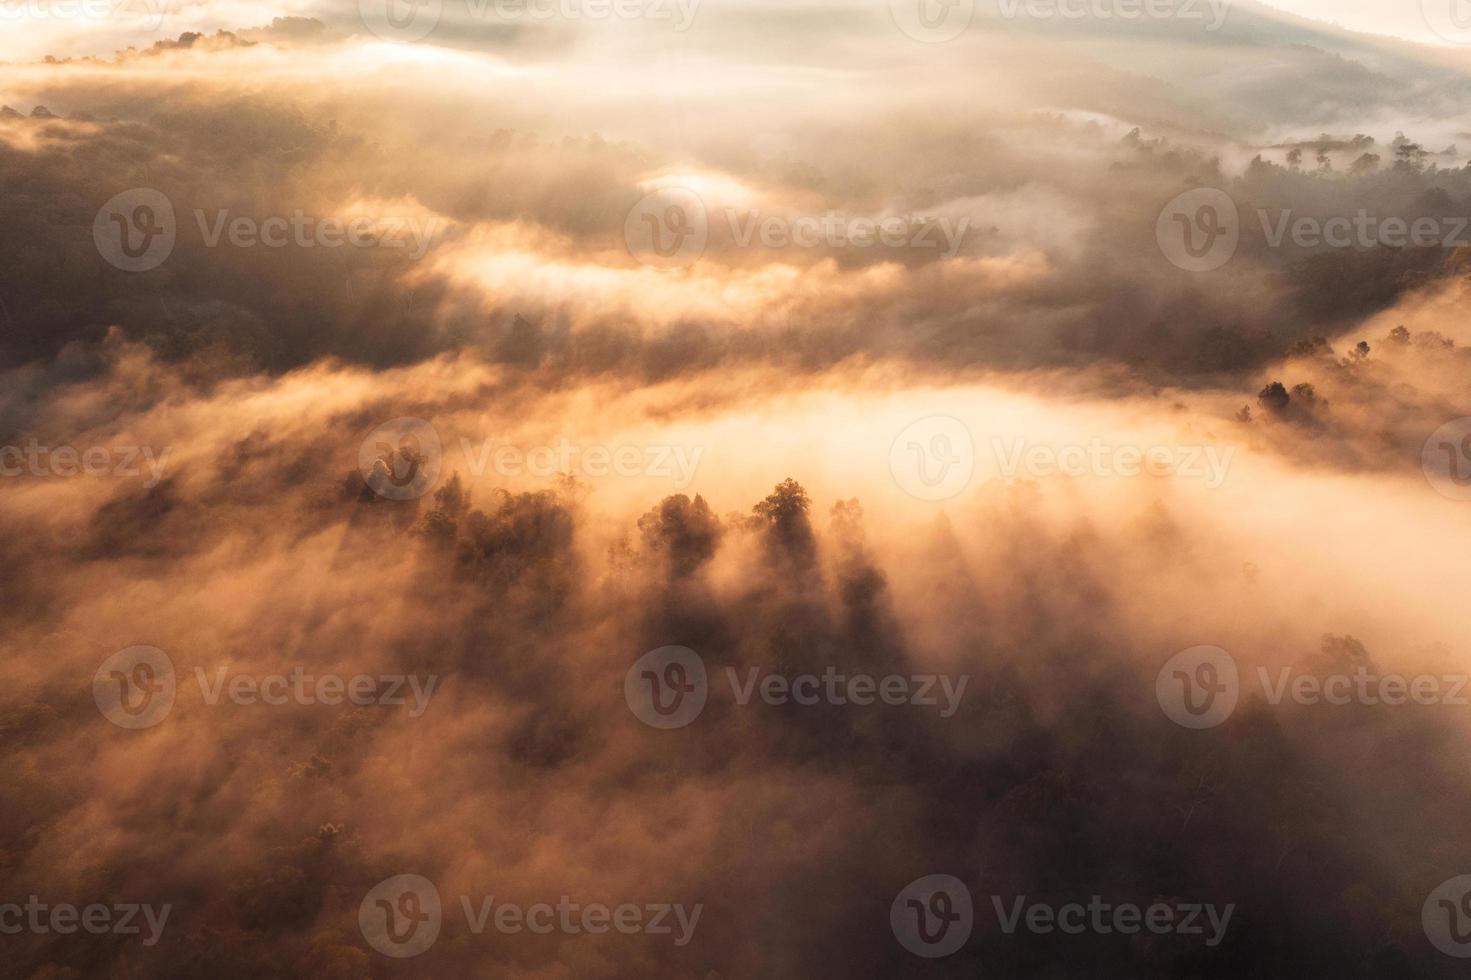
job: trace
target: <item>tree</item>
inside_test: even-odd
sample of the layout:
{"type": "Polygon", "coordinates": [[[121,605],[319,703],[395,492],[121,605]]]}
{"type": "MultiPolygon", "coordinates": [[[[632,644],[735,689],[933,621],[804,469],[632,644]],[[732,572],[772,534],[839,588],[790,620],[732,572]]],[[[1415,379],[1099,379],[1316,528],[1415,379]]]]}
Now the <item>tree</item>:
{"type": "Polygon", "coordinates": [[[1364,176],[1374,173],[1379,169],[1381,162],[1381,157],[1377,154],[1366,152],[1356,159],[1350,167],[1350,175],[1355,176],[1364,176]]]}
{"type": "Polygon", "coordinates": [[[703,497],[697,495],[692,501],[686,494],[668,496],[657,506],[639,518],[638,525],[646,551],[663,557],[674,578],[689,575],[711,558],[717,549],[723,530],[720,520],[711,510],[703,497]]]}
{"type": "Polygon", "coordinates": [[[1281,382],[1274,381],[1263,388],[1258,397],[1259,404],[1272,411],[1280,413],[1287,408],[1291,400],[1286,388],[1281,382]]]}
{"type": "Polygon", "coordinates": [[[815,559],[815,540],[808,516],[810,500],[804,488],[790,477],[775,487],[772,493],[753,508],[756,516],[767,525],[768,540],[773,550],[785,556],[798,565],[810,565],[815,559]]]}

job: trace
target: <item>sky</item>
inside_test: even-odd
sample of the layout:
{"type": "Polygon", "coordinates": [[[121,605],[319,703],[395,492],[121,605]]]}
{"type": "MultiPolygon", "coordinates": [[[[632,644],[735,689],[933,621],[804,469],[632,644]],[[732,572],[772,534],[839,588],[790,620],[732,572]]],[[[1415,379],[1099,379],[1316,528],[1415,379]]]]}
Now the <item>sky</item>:
{"type": "Polygon", "coordinates": [[[1450,9],[1454,0],[1269,0],[1269,5],[1292,14],[1338,25],[1350,30],[1402,38],[1418,42],[1444,46],[1456,43],[1431,29],[1431,16],[1438,17],[1442,11],[1450,9]]]}
{"type": "MultiPolygon", "coordinates": [[[[211,31],[264,25],[277,16],[317,16],[331,21],[353,6],[336,0],[196,0],[116,0],[87,0],[74,9],[42,0],[6,0],[0,7],[15,24],[29,12],[41,15],[25,23],[25,30],[7,30],[0,38],[0,58],[29,59],[49,55],[104,55],[127,45],[141,45],[186,31],[211,31]],[[97,16],[103,9],[127,11],[125,17],[97,16]],[[60,17],[50,12],[60,8],[69,11],[60,17]]],[[[1351,30],[1393,37],[1444,47],[1464,46],[1471,39],[1465,29],[1454,28],[1450,16],[1459,0],[1269,0],[1266,6],[1351,30]],[[1432,24],[1448,28],[1438,33],[1432,24]]],[[[1093,0],[1092,6],[1110,7],[1108,0],[1093,0]]]]}

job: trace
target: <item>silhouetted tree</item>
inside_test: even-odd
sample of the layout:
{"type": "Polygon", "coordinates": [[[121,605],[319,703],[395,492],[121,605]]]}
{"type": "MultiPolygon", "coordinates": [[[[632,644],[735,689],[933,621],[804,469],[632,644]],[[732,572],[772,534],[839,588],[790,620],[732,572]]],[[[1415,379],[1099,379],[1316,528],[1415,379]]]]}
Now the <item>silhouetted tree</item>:
{"type": "Polygon", "coordinates": [[[1291,400],[1290,396],[1282,383],[1274,381],[1263,388],[1258,397],[1259,404],[1272,411],[1279,413],[1287,408],[1291,400]]]}

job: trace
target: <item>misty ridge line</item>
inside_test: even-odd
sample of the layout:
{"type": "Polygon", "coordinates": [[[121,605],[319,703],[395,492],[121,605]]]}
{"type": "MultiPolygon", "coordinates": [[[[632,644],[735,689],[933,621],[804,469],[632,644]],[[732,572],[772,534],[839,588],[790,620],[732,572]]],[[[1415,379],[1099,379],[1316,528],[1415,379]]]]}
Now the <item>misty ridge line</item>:
{"type": "MultiPolygon", "coordinates": [[[[195,222],[189,222],[186,218],[186,224],[196,223],[200,225],[200,235],[221,246],[226,240],[230,222],[227,216],[213,210],[197,216],[195,222]]],[[[767,219],[769,215],[741,215],[727,215],[733,220],[721,223],[733,225],[732,232],[733,236],[753,246],[761,241],[761,225],[757,222],[767,219]]],[[[1011,337],[998,338],[996,343],[986,342],[983,349],[966,351],[966,347],[974,342],[979,348],[982,341],[978,338],[967,338],[957,344],[961,354],[970,353],[980,357],[996,354],[1004,358],[1015,346],[1011,337]]],[[[1177,335],[1178,339],[1171,339],[1166,349],[1171,349],[1178,343],[1183,349],[1179,351],[1180,357],[1172,357],[1172,362],[1182,362],[1183,358],[1193,363],[1198,363],[1193,349],[1197,343],[1191,335],[1197,332],[1194,328],[1181,328],[1177,335]]],[[[423,253],[428,232],[421,221],[419,233],[415,236],[411,236],[405,231],[400,233],[404,240],[401,255],[413,250],[417,254],[423,253]]],[[[1008,320],[1020,324],[1030,323],[1029,315],[1034,305],[1026,301],[1021,301],[1019,306],[1007,310],[1008,320]]],[[[1208,326],[1213,330],[1218,321],[1233,311],[1209,308],[1200,311],[1201,315],[1199,319],[1202,327],[1208,326]]],[[[933,236],[932,242],[936,245],[935,253],[944,250],[955,253],[958,228],[952,226],[949,238],[950,243],[948,250],[944,238],[937,233],[933,236]]],[[[422,353],[423,335],[410,333],[403,340],[403,344],[416,354],[422,353]]],[[[1158,347],[1124,342],[1119,345],[1125,347],[1127,353],[1137,352],[1146,357],[1151,357],[1150,350],[1159,351],[1158,347]]],[[[278,242],[289,236],[289,231],[284,234],[279,222],[266,232],[273,242],[278,242]]],[[[1207,306],[1217,305],[1209,298],[1214,291],[1200,290],[1199,302],[1207,306]]],[[[1260,363],[1262,358],[1271,356],[1272,351],[1252,351],[1249,356],[1256,363],[1260,363]]],[[[393,308],[390,302],[375,305],[375,311],[381,310],[385,316],[391,315],[393,308]]],[[[909,288],[905,288],[896,295],[896,300],[901,301],[914,293],[909,288]]],[[[1254,317],[1247,317],[1242,330],[1231,332],[1245,334],[1248,327],[1257,326],[1252,321],[1254,317]]],[[[545,299],[550,306],[557,307],[558,301],[555,296],[537,297],[538,300],[545,299]]],[[[496,343],[500,338],[495,335],[497,331],[492,327],[485,332],[490,335],[486,339],[496,343]]],[[[1294,325],[1289,332],[1312,329],[1308,323],[1294,325]]],[[[1431,186],[1436,182],[1426,178],[1415,177],[1416,182],[1431,186]]],[[[811,231],[799,233],[798,237],[806,241],[811,241],[811,231]]],[[[268,316],[268,321],[273,325],[270,329],[272,333],[276,332],[274,325],[280,318],[268,316]]],[[[312,231],[308,227],[302,239],[310,241],[312,237],[312,231]]],[[[1373,282],[1374,276],[1374,269],[1368,269],[1366,278],[1373,282]]],[[[1067,271],[1063,263],[1059,263],[1059,277],[1067,271]]],[[[1068,338],[1064,338],[1063,342],[1057,346],[1062,348],[1069,347],[1068,338]]],[[[1248,358],[1237,356],[1233,363],[1240,363],[1248,358]]],[[[859,339],[852,342],[852,346],[859,347],[863,344],[859,339]]],[[[1082,302],[1081,306],[1088,306],[1086,298],[1078,297],[1082,302]]],[[[1442,181],[1450,181],[1451,175],[1436,179],[1442,181]]],[[[254,306],[254,302],[246,302],[242,304],[249,308],[254,306]]],[[[976,228],[966,228],[967,233],[974,234],[976,228]]],[[[338,344],[338,350],[344,349],[350,345],[338,344]]],[[[824,329],[826,324],[818,324],[815,329],[824,329]]],[[[923,282],[915,282],[916,287],[923,288],[923,282]]],[[[1062,282],[1060,286],[1070,288],[1068,283],[1062,282]]],[[[1041,357],[1047,357],[1046,352],[1039,351],[1041,357]]],[[[1284,315],[1283,320],[1293,319],[1293,317],[1284,315]]],[[[575,315],[579,320],[584,316],[580,313],[575,315]]],[[[1455,186],[1450,188],[1460,196],[1455,186]]],[[[549,220],[548,225],[554,225],[557,223],[549,220]]],[[[453,260],[457,257],[452,254],[449,258],[453,260]]],[[[252,240],[246,237],[242,242],[252,240]]],[[[845,352],[835,351],[835,355],[845,352]]],[[[354,282],[354,291],[358,287],[354,282]]],[[[1067,333],[1073,332],[1069,327],[1067,333]]],[[[1457,177],[1457,185],[1461,181],[1457,177]]],[[[790,242],[790,234],[786,240],[790,242]]],[[[726,350],[732,349],[727,345],[726,350]]],[[[864,238],[860,235],[860,242],[864,238]]],[[[1203,356],[1198,360],[1204,360],[1203,356]]]]}

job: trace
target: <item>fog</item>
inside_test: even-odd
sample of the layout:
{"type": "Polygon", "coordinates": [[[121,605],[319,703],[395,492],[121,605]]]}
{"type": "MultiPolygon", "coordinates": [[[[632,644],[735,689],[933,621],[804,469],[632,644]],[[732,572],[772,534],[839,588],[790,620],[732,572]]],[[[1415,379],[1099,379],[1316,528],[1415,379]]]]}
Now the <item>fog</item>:
{"type": "Polygon", "coordinates": [[[1027,20],[983,4],[967,30],[943,44],[908,38],[885,6],[717,1],[692,7],[690,23],[482,17],[457,3],[415,44],[375,37],[353,4],[206,3],[170,11],[159,26],[36,20],[0,41],[0,162],[0,752],[0,900],[169,905],[159,936],[6,930],[7,976],[610,977],[965,976],[1088,977],[1451,977],[1459,965],[1430,931],[1438,886],[1471,869],[1469,727],[1457,703],[1309,702],[1273,690],[1281,674],[1464,677],[1470,324],[1465,316],[1471,145],[1459,116],[1470,83],[1460,51],[1347,31],[1240,2],[1221,21],[1027,20]],[[991,906],[1036,901],[1231,904],[1218,943],[1182,934],[1007,931],[991,906]],[[476,929],[469,908],[498,903],[666,904],[701,913],[672,932],[476,929]],[[975,900],[974,931],[950,956],[916,956],[889,911],[909,883],[939,872],[962,880],[975,900]],[[725,680],[764,674],[942,677],[940,703],[773,702],[725,680]],[[661,729],[624,692],[640,657],[669,646],[694,650],[710,680],[699,717],[661,729]],[[1242,679],[1230,716],[1192,728],[1165,704],[1172,657],[1203,646],[1224,650],[1242,679]],[[430,948],[389,954],[367,922],[376,886],[410,873],[432,881],[444,909],[430,948]],[[1240,243],[1213,269],[1167,242],[1175,201],[1216,191],[1240,243]],[[300,674],[371,679],[369,704],[240,695],[300,674]],[[160,650],[172,672],[165,714],[138,716],[125,695],[136,647],[160,650]],[[1374,241],[1335,248],[1327,223],[1362,216],[1374,241]]]}

